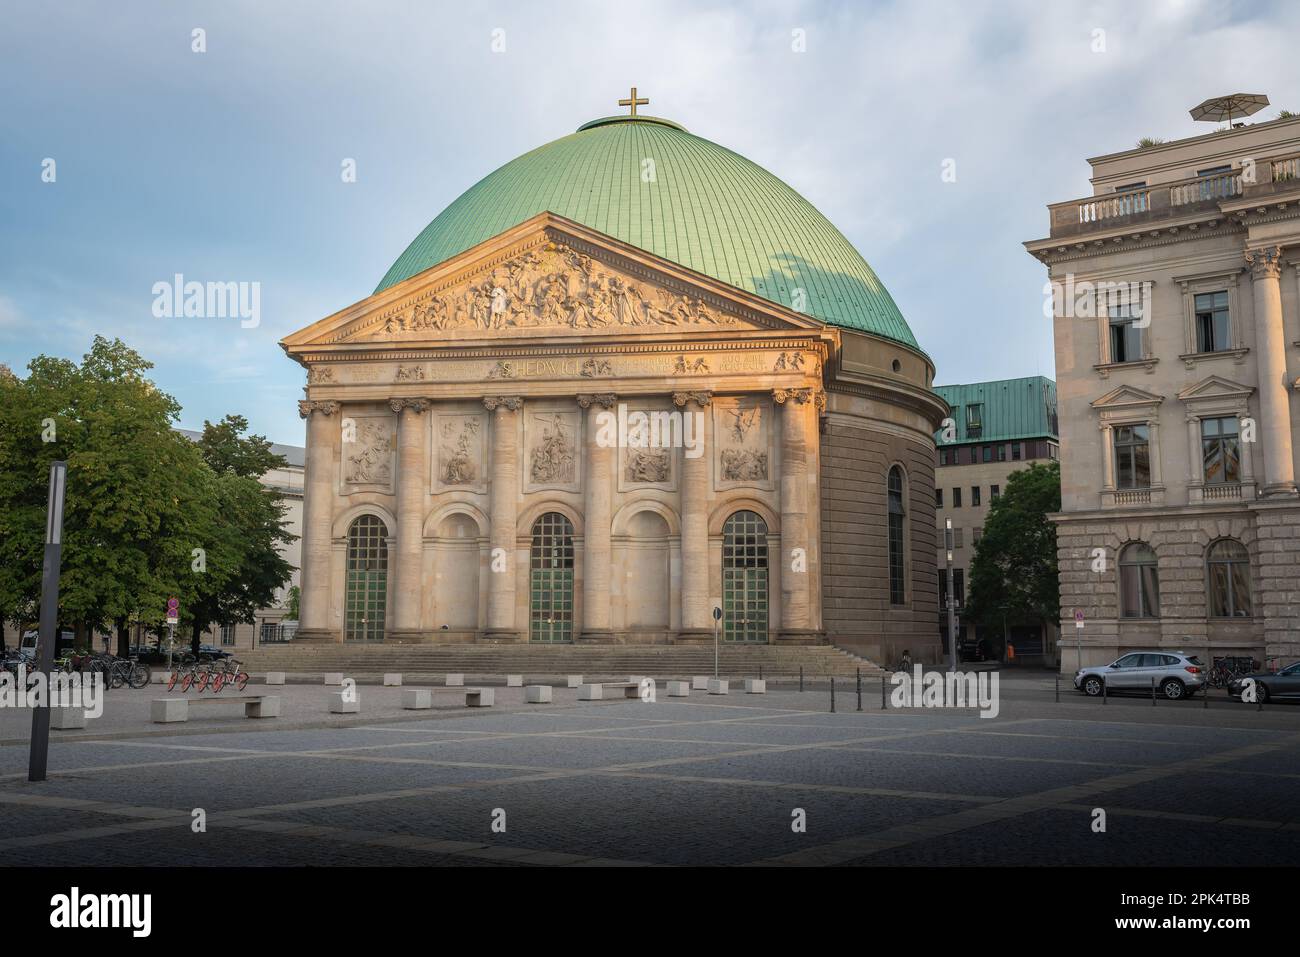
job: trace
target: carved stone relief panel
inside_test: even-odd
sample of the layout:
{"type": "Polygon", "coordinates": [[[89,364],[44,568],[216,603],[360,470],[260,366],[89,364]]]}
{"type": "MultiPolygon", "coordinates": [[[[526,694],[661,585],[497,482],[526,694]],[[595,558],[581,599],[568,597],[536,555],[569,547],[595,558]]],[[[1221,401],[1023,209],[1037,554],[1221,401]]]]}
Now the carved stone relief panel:
{"type": "Polygon", "coordinates": [[[773,415],[771,401],[765,396],[741,396],[737,397],[715,397],[712,404],[715,489],[720,490],[743,486],[769,490],[774,487],[773,415]]]}
{"type": "Polygon", "coordinates": [[[479,412],[454,413],[448,412],[433,416],[433,488],[436,492],[457,490],[483,493],[487,488],[487,438],[489,430],[487,414],[479,412]]]}
{"type": "Polygon", "coordinates": [[[696,409],[677,409],[669,401],[659,402],[630,402],[621,407],[619,416],[618,475],[617,485],[619,492],[640,488],[656,488],[673,491],[677,488],[678,457],[683,454],[683,443],[690,442],[702,455],[705,451],[701,423],[702,414],[696,409]],[[693,412],[695,417],[686,421],[693,412]]]}
{"type": "Polygon", "coordinates": [[[549,489],[576,491],[580,488],[582,476],[582,419],[579,411],[567,409],[535,409],[531,405],[526,409],[524,452],[522,463],[526,491],[549,489]]]}
{"type": "Polygon", "coordinates": [[[619,327],[714,327],[739,325],[741,321],[698,296],[657,285],[614,268],[597,259],[561,243],[549,241],[494,267],[435,291],[346,336],[353,340],[383,340],[426,339],[451,333],[453,338],[477,335],[488,331],[533,328],[564,328],[581,331],[597,331],[619,327]]]}
{"type": "Polygon", "coordinates": [[[342,493],[346,494],[362,491],[375,491],[392,494],[396,462],[395,424],[392,416],[385,414],[362,414],[342,415],[340,421],[341,435],[342,493]]]}

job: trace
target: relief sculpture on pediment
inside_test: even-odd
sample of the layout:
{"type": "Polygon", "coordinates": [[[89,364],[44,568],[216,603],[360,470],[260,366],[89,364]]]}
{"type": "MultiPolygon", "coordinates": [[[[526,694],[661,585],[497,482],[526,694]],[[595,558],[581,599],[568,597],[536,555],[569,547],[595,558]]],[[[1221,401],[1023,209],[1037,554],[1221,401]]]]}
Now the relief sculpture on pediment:
{"type": "Polygon", "coordinates": [[[533,328],[563,328],[593,330],[614,327],[728,326],[738,324],[738,319],[721,312],[698,297],[643,283],[615,271],[597,259],[552,241],[495,267],[492,271],[451,286],[419,302],[401,308],[377,326],[369,326],[355,336],[361,339],[384,339],[425,336],[434,331],[498,331],[533,328]]]}

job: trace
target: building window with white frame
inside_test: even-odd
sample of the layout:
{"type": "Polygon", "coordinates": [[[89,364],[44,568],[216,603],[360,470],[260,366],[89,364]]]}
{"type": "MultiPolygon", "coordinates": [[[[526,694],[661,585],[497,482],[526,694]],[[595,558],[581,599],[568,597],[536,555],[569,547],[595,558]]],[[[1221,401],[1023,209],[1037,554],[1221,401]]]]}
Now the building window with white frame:
{"type": "Polygon", "coordinates": [[[1142,489],[1149,488],[1151,484],[1149,427],[1145,425],[1130,425],[1114,427],[1115,479],[1116,489],[1142,489]]]}
{"type": "Polygon", "coordinates": [[[1224,290],[1197,294],[1194,298],[1196,349],[1198,353],[1212,353],[1231,349],[1229,298],[1228,292],[1224,290]]]}
{"type": "Polygon", "coordinates": [[[966,437],[969,439],[976,439],[982,437],[982,403],[972,403],[967,406],[966,411],[966,437]]]}
{"type": "Polygon", "coordinates": [[[1233,417],[1201,418],[1201,439],[1204,483],[1208,485],[1239,484],[1241,479],[1240,449],[1237,418],[1233,417]]]}
{"type": "Polygon", "coordinates": [[[1208,604],[1210,617],[1221,618],[1250,617],[1251,609],[1249,580],[1250,576],[1249,557],[1244,545],[1232,539],[1222,539],[1211,544],[1207,552],[1208,604]]]}

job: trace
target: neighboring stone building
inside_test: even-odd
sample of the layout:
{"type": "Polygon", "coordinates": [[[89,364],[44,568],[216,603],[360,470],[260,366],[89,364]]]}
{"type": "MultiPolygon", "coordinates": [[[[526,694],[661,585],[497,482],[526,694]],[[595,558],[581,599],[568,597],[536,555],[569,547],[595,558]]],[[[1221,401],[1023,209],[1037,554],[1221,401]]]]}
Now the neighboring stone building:
{"type": "Polygon", "coordinates": [[[858,253],[818,211],[762,168],[665,120],[634,115],[603,118],[509,163],[463,194],[416,238],[371,296],[283,340],[285,351],[309,372],[301,413],[308,419],[301,640],[669,643],[712,640],[714,606],[721,607],[727,642],[837,642],[876,656],[905,644],[918,656],[936,655],[932,435],[945,409],[930,389],[934,371],[884,287],[858,253]],[[641,443],[645,418],[673,432],[641,443]]]}
{"type": "Polygon", "coordinates": [[[1095,664],[1139,648],[1187,649],[1208,659],[1227,654],[1300,658],[1300,502],[1296,488],[1297,377],[1300,373],[1300,119],[1278,119],[1091,159],[1093,196],[1050,205],[1050,237],[1025,244],[1048,267],[1052,285],[1062,448],[1063,509],[1058,518],[1066,672],[1076,667],[1073,614],[1083,612],[1082,661],[1095,664]]]}
{"type": "Polygon", "coordinates": [[[1055,655],[1055,629],[1040,622],[1009,621],[994,630],[962,622],[961,617],[972,559],[990,506],[1004,488],[1011,473],[1035,461],[1046,463],[1059,457],[1056,386],[1052,380],[1038,376],[961,385],[935,386],[935,391],[951,406],[953,423],[948,442],[942,429],[937,434],[936,500],[938,538],[936,544],[940,593],[939,628],[946,651],[948,638],[947,600],[950,594],[956,598],[958,646],[963,658],[974,657],[981,639],[986,642],[992,656],[1002,658],[1006,640],[1014,646],[1017,660],[1023,664],[1039,664],[1055,655]],[[943,533],[949,518],[954,527],[953,587],[949,589],[943,533]]]}

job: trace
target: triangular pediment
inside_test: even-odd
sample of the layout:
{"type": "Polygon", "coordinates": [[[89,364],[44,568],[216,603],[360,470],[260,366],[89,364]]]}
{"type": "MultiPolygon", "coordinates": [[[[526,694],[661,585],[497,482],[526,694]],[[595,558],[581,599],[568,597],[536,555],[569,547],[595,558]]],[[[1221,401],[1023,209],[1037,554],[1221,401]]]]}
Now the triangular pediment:
{"type": "Polygon", "coordinates": [[[1092,408],[1102,410],[1116,410],[1125,408],[1156,405],[1164,401],[1165,397],[1131,385],[1122,385],[1092,402],[1092,408]]]}
{"type": "Polygon", "coordinates": [[[1212,375],[1185,388],[1178,393],[1178,398],[1184,402],[1211,399],[1247,399],[1253,392],[1254,388],[1217,375],[1212,375]]]}
{"type": "Polygon", "coordinates": [[[334,346],[345,348],[391,343],[406,346],[445,346],[471,342],[559,336],[641,335],[752,330],[816,330],[823,323],[691,271],[548,212],[285,338],[281,344],[290,352],[334,346]]]}

